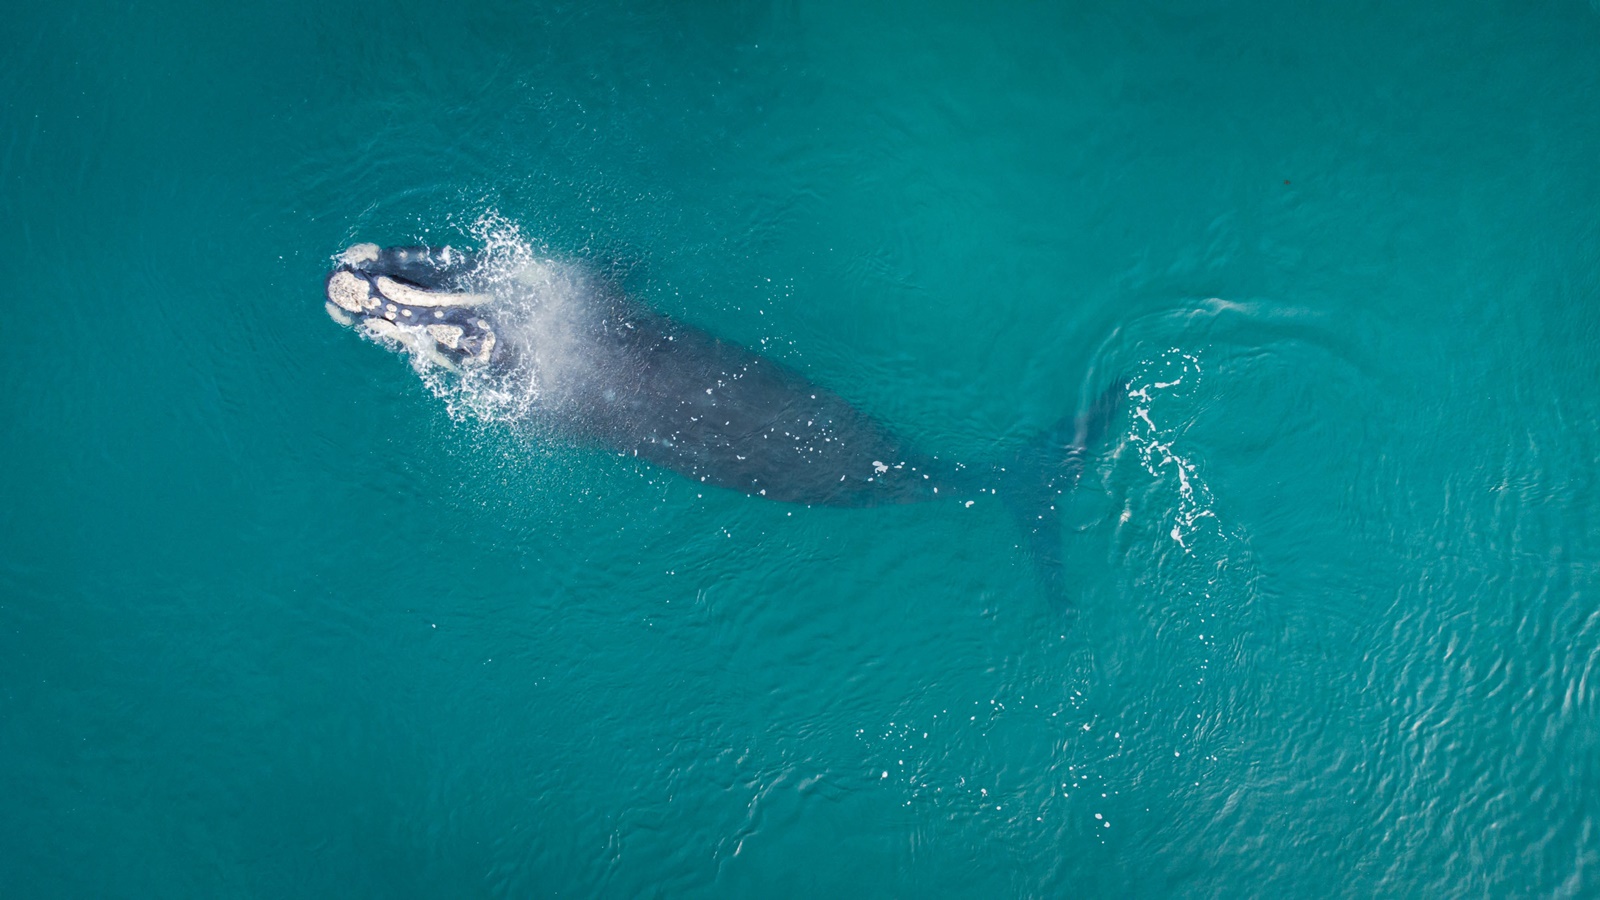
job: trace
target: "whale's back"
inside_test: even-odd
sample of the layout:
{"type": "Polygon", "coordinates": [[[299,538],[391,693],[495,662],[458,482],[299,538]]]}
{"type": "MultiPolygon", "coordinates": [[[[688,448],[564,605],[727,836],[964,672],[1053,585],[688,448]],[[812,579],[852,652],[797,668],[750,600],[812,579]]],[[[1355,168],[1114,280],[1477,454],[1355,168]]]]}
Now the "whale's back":
{"type": "Polygon", "coordinates": [[[782,501],[835,506],[868,506],[931,499],[942,480],[938,461],[915,453],[891,430],[844,399],[791,368],[744,347],[624,301],[613,301],[605,313],[583,328],[588,333],[565,351],[572,363],[545,385],[545,411],[564,429],[588,441],[672,469],[696,481],[782,501]]]}

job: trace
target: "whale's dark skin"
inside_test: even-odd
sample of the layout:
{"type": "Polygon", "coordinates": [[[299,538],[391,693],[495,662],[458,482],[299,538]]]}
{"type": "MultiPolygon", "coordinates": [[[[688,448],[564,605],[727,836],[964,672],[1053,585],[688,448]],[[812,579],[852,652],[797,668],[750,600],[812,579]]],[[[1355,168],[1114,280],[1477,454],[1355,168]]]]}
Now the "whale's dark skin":
{"type": "Polygon", "coordinates": [[[356,245],[329,277],[330,314],[349,324],[437,322],[465,327],[460,348],[433,346],[425,339],[410,348],[468,362],[478,347],[493,346],[478,358],[480,377],[509,380],[531,377],[538,397],[527,415],[535,426],[574,441],[646,460],[698,482],[785,502],[838,507],[862,507],[962,498],[999,491],[1032,538],[1035,556],[1053,591],[1059,592],[1059,526],[1050,510],[1053,498],[1077,484],[1086,451],[1114,408],[1123,384],[1113,385],[1087,413],[1066,421],[1002,466],[962,467],[915,450],[883,424],[790,367],[632,301],[597,279],[552,299],[529,303],[471,302],[471,291],[484,289],[475,256],[416,247],[356,245]],[[333,308],[336,295],[343,296],[345,314],[333,308]],[[352,284],[362,301],[348,300],[352,284]],[[421,305],[406,306],[407,295],[421,305]]]}
{"type": "Polygon", "coordinates": [[[698,481],[780,501],[840,507],[861,507],[935,499],[941,486],[952,500],[960,471],[908,447],[897,435],[834,392],[820,386],[790,368],[702,331],[618,299],[602,301],[606,312],[591,322],[584,346],[589,362],[580,378],[563,377],[556,403],[544,413],[566,432],[594,444],[641,458],[698,481]]]}

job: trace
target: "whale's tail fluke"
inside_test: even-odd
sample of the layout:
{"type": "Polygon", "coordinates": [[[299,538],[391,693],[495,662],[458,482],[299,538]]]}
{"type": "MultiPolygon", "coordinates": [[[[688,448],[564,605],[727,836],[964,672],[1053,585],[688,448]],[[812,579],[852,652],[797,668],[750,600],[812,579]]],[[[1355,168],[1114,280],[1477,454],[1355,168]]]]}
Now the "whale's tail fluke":
{"type": "Polygon", "coordinates": [[[1062,497],[1075,489],[1081,478],[1091,449],[1100,443],[1125,397],[1130,381],[1120,377],[1103,390],[1088,407],[1057,422],[1022,449],[1007,470],[1011,480],[1009,506],[1027,538],[1027,545],[1046,591],[1054,601],[1070,611],[1073,607],[1063,564],[1063,530],[1057,505],[1062,497]]]}

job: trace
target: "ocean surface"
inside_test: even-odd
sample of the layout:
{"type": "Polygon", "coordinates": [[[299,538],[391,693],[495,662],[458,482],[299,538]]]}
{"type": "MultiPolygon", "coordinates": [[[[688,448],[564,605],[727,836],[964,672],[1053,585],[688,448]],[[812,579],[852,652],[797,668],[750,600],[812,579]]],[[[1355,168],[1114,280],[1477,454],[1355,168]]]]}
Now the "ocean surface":
{"type": "Polygon", "coordinates": [[[0,897],[1594,897],[1600,886],[1600,4],[1586,0],[1318,4],[1265,2],[853,3],[202,2],[19,4],[0,22],[0,238],[5,288],[0,405],[0,897]],[[1123,375],[1128,394],[1062,514],[1072,615],[1048,598],[1003,503],[813,510],[720,490],[483,416],[424,385],[405,362],[328,321],[321,289],[332,256],[354,241],[475,246],[493,239],[584,262],[657,309],[769,354],[843,395],[929,452],[976,462],[999,460],[1123,375]]]}

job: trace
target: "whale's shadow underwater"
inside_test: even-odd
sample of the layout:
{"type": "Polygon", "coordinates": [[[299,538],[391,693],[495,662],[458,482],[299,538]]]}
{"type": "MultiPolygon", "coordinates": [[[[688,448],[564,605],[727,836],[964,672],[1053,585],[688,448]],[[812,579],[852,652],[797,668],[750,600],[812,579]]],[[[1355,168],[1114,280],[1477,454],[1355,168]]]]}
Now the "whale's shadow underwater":
{"type": "Polygon", "coordinates": [[[1006,460],[978,467],[951,463],[921,452],[839,395],[778,362],[663,315],[627,297],[577,263],[522,257],[510,261],[446,248],[356,245],[341,253],[325,282],[328,315],[409,356],[419,371],[445,371],[477,387],[481,395],[509,398],[515,415],[567,440],[641,458],[698,482],[785,502],[840,507],[864,507],[994,495],[1004,502],[1024,531],[1043,584],[1055,600],[1068,601],[1056,499],[1078,485],[1089,453],[1115,414],[1128,385],[1121,379],[1110,385],[1085,410],[1065,418],[1006,460]]]}

